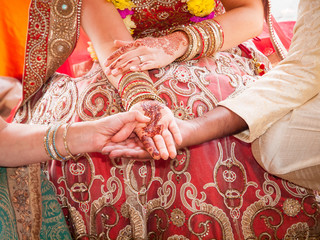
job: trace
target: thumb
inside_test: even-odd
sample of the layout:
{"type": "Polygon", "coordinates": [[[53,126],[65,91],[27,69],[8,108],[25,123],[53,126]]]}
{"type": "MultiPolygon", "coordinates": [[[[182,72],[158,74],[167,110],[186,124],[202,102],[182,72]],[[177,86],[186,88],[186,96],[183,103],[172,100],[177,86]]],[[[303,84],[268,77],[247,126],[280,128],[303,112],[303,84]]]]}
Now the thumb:
{"type": "Polygon", "coordinates": [[[137,121],[142,123],[146,123],[150,121],[150,118],[146,116],[145,116],[140,112],[136,110],[134,110],[132,111],[119,114],[118,115],[119,119],[123,122],[125,123],[137,121]]]}

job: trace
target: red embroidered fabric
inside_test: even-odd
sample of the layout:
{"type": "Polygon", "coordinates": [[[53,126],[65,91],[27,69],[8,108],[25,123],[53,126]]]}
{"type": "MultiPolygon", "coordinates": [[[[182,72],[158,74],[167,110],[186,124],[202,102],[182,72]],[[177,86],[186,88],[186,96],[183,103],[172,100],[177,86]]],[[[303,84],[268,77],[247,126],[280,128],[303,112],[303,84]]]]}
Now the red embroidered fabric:
{"type": "MultiPolygon", "coordinates": [[[[268,174],[257,164],[252,155],[250,146],[231,136],[180,150],[177,159],[142,162],[131,159],[112,159],[97,153],[86,154],[76,160],[71,160],[64,163],[53,161],[48,164],[48,174],[55,187],[74,237],[78,239],[249,239],[318,239],[320,235],[319,225],[320,213],[313,192],[268,174]]],[[[227,52],[218,53],[213,57],[173,64],[150,72],[157,91],[177,117],[185,120],[197,117],[214,108],[219,101],[244,89],[249,83],[259,80],[251,60],[242,56],[240,49],[235,48],[227,52]]],[[[99,67],[95,65],[84,77],[74,78],[56,73],[30,101],[19,110],[16,117],[17,122],[27,119],[31,122],[44,124],[56,122],[87,121],[117,113],[122,110],[120,97],[117,92],[109,83],[99,67]]],[[[136,34],[140,36],[161,31],[174,24],[188,23],[190,14],[184,10],[186,6],[184,2],[177,0],[144,0],[135,2],[139,11],[135,12],[133,19],[137,25],[136,34]]],[[[252,52],[258,61],[264,63],[268,69],[269,64],[267,58],[255,49],[254,44],[244,43],[252,52]]]]}

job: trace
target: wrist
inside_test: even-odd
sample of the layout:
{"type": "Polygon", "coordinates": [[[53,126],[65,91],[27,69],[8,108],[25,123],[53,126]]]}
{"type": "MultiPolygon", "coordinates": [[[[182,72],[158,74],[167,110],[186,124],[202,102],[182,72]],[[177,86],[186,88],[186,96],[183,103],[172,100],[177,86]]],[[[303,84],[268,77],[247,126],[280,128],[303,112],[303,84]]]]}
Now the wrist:
{"type": "Polygon", "coordinates": [[[172,33],[172,37],[176,39],[179,43],[178,45],[178,49],[175,53],[175,59],[177,59],[181,57],[185,54],[186,54],[187,50],[188,50],[189,42],[188,36],[185,32],[181,31],[177,31],[172,33]]]}
{"type": "Polygon", "coordinates": [[[65,143],[67,146],[69,150],[72,155],[75,155],[88,152],[92,152],[96,150],[94,143],[95,136],[94,135],[94,126],[91,126],[91,122],[78,122],[70,125],[67,134],[65,138],[65,143]]]}

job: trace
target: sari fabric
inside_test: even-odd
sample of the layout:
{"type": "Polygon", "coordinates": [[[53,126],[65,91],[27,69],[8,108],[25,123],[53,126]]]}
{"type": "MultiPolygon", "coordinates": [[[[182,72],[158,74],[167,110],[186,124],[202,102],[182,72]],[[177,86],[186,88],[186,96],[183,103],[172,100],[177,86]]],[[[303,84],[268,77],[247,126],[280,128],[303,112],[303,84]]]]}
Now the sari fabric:
{"type": "MultiPolygon", "coordinates": [[[[166,161],[156,161],[140,162],[133,159],[111,159],[98,153],[86,153],[76,159],[65,162],[51,161],[46,167],[49,178],[54,184],[69,226],[75,239],[242,239],[317,239],[320,235],[319,225],[320,213],[313,192],[271,175],[264,171],[257,163],[251,153],[251,146],[233,137],[227,137],[179,150],[177,158],[166,161]]],[[[253,82],[259,80],[254,63],[237,47],[227,51],[218,53],[214,56],[180,63],[173,63],[163,68],[150,71],[150,75],[160,96],[164,99],[176,117],[187,120],[200,116],[214,108],[222,100],[245,89],[253,82]]],[[[120,98],[115,88],[111,85],[96,62],[90,71],[82,77],[72,78],[67,75],[55,73],[46,81],[40,83],[39,88],[20,108],[15,117],[17,122],[37,123],[42,124],[88,121],[108,116],[123,111],[120,98]]],[[[135,36],[159,35],[165,34],[173,24],[189,23],[191,16],[188,12],[184,1],[136,0],[134,12],[131,18],[136,24],[135,36]]],[[[265,64],[267,71],[270,67],[267,58],[257,50],[251,42],[244,43],[258,61],[265,64]]],[[[217,0],[216,14],[224,14],[223,5],[217,0]]]]}

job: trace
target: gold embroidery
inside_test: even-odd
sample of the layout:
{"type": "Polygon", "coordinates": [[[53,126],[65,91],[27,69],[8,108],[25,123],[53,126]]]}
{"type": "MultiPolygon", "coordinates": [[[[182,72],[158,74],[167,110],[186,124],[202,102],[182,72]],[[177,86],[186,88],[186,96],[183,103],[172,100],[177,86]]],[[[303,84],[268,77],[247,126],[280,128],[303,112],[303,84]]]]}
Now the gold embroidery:
{"type": "Polygon", "coordinates": [[[289,198],[285,200],[283,204],[283,210],[285,214],[291,217],[293,217],[297,215],[300,211],[301,210],[301,206],[298,200],[294,199],[291,199],[289,198]]]}
{"type": "MultiPolygon", "coordinates": [[[[223,152],[222,145],[219,141],[218,146],[220,154],[219,158],[214,169],[214,183],[207,183],[204,187],[205,190],[209,187],[215,187],[221,196],[224,198],[224,202],[226,206],[230,211],[230,214],[233,219],[240,219],[240,210],[243,204],[243,197],[246,192],[250,186],[257,187],[257,183],[253,182],[248,182],[246,172],[243,164],[239,161],[237,159],[234,152],[235,146],[236,146],[234,142],[231,145],[231,157],[223,158],[223,152]],[[242,184],[239,184],[239,181],[242,181],[242,184]]],[[[226,141],[225,139],[221,141],[226,141]]],[[[228,153],[225,154],[228,156],[228,153]]]]}
{"type": "Polygon", "coordinates": [[[131,240],[132,238],[132,227],[129,225],[128,225],[120,231],[118,237],[117,235],[117,240],[131,240]]]}
{"type": "Polygon", "coordinates": [[[309,228],[307,223],[298,223],[291,226],[291,227],[287,229],[286,236],[285,234],[284,240],[292,240],[296,239],[303,240],[303,239],[307,240],[311,239],[309,237],[309,228]]]}
{"type": "Polygon", "coordinates": [[[101,77],[102,71],[97,77],[96,82],[89,85],[84,89],[80,97],[79,102],[78,109],[78,113],[81,119],[85,121],[97,119],[105,117],[111,115],[115,114],[121,111],[121,99],[118,94],[115,93],[115,88],[109,83],[105,77],[101,77]]]}
{"type": "Polygon", "coordinates": [[[30,17],[28,33],[28,38],[26,48],[25,60],[26,64],[23,82],[23,104],[35,94],[47,80],[67,58],[71,53],[76,43],[78,36],[80,22],[79,21],[80,18],[81,0],[56,0],[43,3],[43,1],[35,0],[31,3],[30,13],[30,17]]]}
{"type": "Polygon", "coordinates": [[[199,239],[201,239],[208,236],[212,239],[217,239],[217,237],[223,237],[220,239],[232,240],[234,239],[232,230],[230,222],[226,214],[220,209],[216,207],[209,204],[203,203],[200,206],[200,210],[195,212],[196,213],[192,214],[188,220],[188,227],[190,231],[191,232],[196,235],[199,239]],[[192,222],[197,220],[193,220],[199,216],[207,216],[210,218],[204,222],[204,220],[203,219],[200,223],[199,222],[197,227],[198,231],[202,229],[203,229],[202,232],[195,232],[196,226],[192,222]],[[222,236],[216,235],[216,237],[213,236],[218,233],[217,232],[216,230],[211,230],[210,227],[210,223],[212,223],[212,219],[213,220],[218,223],[222,236]]]}
{"type": "Polygon", "coordinates": [[[81,215],[76,209],[76,208],[72,206],[69,204],[67,204],[69,213],[70,213],[71,222],[74,229],[74,232],[76,239],[80,239],[82,237],[87,235],[86,226],[83,219],[81,215]]]}
{"type": "Polygon", "coordinates": [[[175,225],[178,227],[184,226],[182,225],[184,224],[186,219],[185,219],[186,217],[182,210],[178,208],[176,208],[172,210],[170,219],[174,225],[175,225]]]}
{"type": "Polygon", "coordinates": [[[190,240],[182,235],[174,235],[172,236],[171,236],[167,239],[170,240],[190,240]]]}

